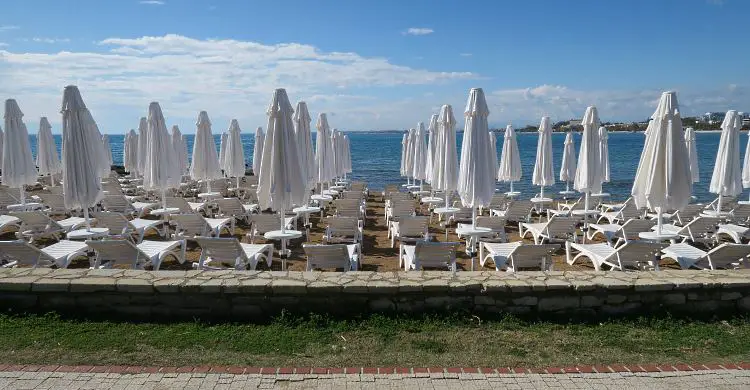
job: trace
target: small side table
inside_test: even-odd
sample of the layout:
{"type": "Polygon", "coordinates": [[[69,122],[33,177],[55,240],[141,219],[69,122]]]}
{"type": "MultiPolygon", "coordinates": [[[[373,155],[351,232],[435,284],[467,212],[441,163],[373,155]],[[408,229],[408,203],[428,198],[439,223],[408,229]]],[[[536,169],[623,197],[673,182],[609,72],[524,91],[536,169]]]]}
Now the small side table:
{"type": "Polygon", "coordinates": [[[264,238],[268,240],[279,240],[281,243],[281,250],[278,252],[282,260],[282,271],[287,269],[286,263],[288,256],[292,253],[286,249],[287,243],[289,240],[298,238],[302,237],[302,232],[295,230],[276,230],[274,231],[270,231],[264,234],[264,238]]]}
{"type": "MultiPolygon", "coordinates": [[[[460,209],[459,208],[451,207],[442,207],[438,208],[432,209],[433,213],[440,215],[440,219],[441,221],[443,217],[446,217],[446,221],[447,223],[447,215],[450,214],[460,211],[460,209]]],[[[446,223],[445,231],[445,238],[447,242],[448,236],[448,228],[446,223]]]]}
{"type": "Polygon", "coordinates": [[[298,207],[291,210],[298,215],[304,215],[304,225],[306,229],[305,236],[309,241],[310,218],[310,215],[321,211],[321,207],[307,206],[298,207]]]}
{"type": "Polygon", "coordinates": [[[150,212],[150,215],[159,216],[163,221],[164,231],[163,231],[165,240],[169,238],[168,234],[169,230],[168,217],[172,214],[176,214],[180,212],[179,208],[168,207],[164,208],[155,209],[150,212]]]}
{"type": "Polygon", "coordinates": [[[466,251],[471,257],[471,270],[474,271],[474,258],[477,252],[475,248],[479,238],[485,236],[490,235],[493,233],[492,229],[484,227],[477,227],[470,225],[462,225],[456,229],[456,234],[459,236],[467,236],[466,243],[466,251]]]}
{"type": "Polygon", "coordinates": [[[108,228],[93,227],[89,229],[84,228],[68,232],[65,237],[70,240],[75,240],[82,241],[95,239],[102,238],[108,235],[109,231],[108,228]]]}

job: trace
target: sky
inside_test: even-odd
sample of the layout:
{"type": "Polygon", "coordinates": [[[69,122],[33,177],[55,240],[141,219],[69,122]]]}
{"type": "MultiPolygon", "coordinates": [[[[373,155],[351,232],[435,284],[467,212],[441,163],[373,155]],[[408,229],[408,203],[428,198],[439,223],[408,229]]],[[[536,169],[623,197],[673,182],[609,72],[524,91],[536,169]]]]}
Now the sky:
{"type": "Polygon", "coordinates": [[[71,2],[52,0],[8,0],[0,14],[0,97],[17,99],[30,132],[36,132],[40,116],[48,116],[55,133],[60,133],[60,107],[64,85],[76,84],[103,133],[118,134],[136,127],[152,101],[159,101],[169,125],[178,124],[183,133],[194,133],[198,111],[207,110],[215,132],[226,130],[234,117],[246,133],[267,125],[266,110],[275,88],[285,88],[292,102],[306,101],[313,117],[326,111],[331,126],[346,131],[407,129],[425,121],[444,104],[451,104],[457,114],[463,111],[470,87],[483,87],[491,112],[488,120],[492,126],[537,124],[541,116],[548,115],[555,121],[580,117],[588,105],[596,105],[603,121],[641,121],[652,114],[661,91],[677,90],[683,116],[733,109],[750,112],[750,53],[748,49],[750,0],[476,0],[471,2],[408,0],[349,1],[159,0],[78,0],[71,2]]]}

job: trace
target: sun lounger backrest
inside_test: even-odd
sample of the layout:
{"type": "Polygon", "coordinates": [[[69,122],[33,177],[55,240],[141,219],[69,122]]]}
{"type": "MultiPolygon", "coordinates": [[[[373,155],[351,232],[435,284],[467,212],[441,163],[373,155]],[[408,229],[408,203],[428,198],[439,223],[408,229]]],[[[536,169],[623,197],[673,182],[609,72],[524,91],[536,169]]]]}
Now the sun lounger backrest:
{"type": "Polygon", "coordinates": [[[513,222],[523,222],[527,221],[529,215],[533,207],[533,203],[528,200],[517,200],[510,203],[505,214],[506,221],[513,222]]]}
{"type": "Polygon", "coordinates": [[[643,241],[630,241],[625,244],[617,248],[609,261],[614,264],[620,264],[622,271],[626,268],[636,268],[641,263],[654,260],[657,253],[658,253],[667,246],[667,244],[647,242],[643,241]]]}
{"type": "Polygon", "coordinates": [[[725,243],[709,251],[703,259],[699,260],[699,263],[704,261],[708,262],[710,259],[710,265],[712,269],[720,269],[733,268],[732,264],[736,263],[750,255],[750,245],[744,244],[725,243]]]}
{"type": "Polygon", "coordinates": [[[359,182],[355,181],[350,183],[350,190],[362,193],[364,193],[364,192],[366,188],[366,183],[364,182],[359,182]]]}
{"type": "Polygon", "coordinates": [[[97,225],[108,228],[110,235],[121,235],[136,230],[124,215],[114,212],[95,212],[94,216],[97,220],[97,225]]]}
{"type": "Polygon", "coordinates": [[[257,214],[252,216],[251,217],[251,221],[256,232],[262,234],[271,231],[279,230],[281,227],[281,222],[280,218],[278,214],[257,214]]]}
{"type": "Polygon", "coordinates": [[[225,216],[244,216],[248,214],[241,202],[238,198],[221,198],[216,200],[219,209],[219,213],[225,216]]]}
{"type": "Polygon", "coordinates": [[[201,256],[205,259],[210,258],[219,262],[229,262],[236,265],[239,258],[243,264],[248,261],[239,241],[235,238],[210,238],[196,237],[195,239],[201,248],[201,256]]]}
{"type": "Polygon", "coordinates": [[[549,220],[545,229],[544,234],[551,238],[560,238],[569,236],[574,235],[576,231],[576,227],[580,220],[579,218],[573,217],[564,217],[554,216],[549,220]]]}
{"type": "Polygon", "coordinates": [[[176,214],[169,216],[176,224],[176,230],[179,235],[188,237],[201,236],[206,236],[211,231],[211,227],[201,215],[192,213],[186,213],[182,214],[176,214]]]}
{"type": "Polygon", "coordinates": [[[58,223],[42,212],[38,211],[23,211],[21,212],[13,212],[8,215],[18,217],[21,221],[20,231],[43,232],[47,232],[64,231],[64,228],[58,223]]]}
{"type": "Polygon", "coordinates": [[[126,214],[132,213],[136,211],[135,209],[125,196],[120,194],[120,195],[106,195],[102,201],[103,208],[107,211],[126,214]]]}
{"type": "Polygon", "coordinates": [[[518,270],[522,268],[542,268],[542,264],[546,261],[546,269],[550,266],[549,261],[551,261],[549,256],[561,246],[552,244],[532,245],[523,244],[514,249],[510,256],[511,265],[514,270],[518,270]]]}
{"type": "Polygon", "coordinates": [[[326,268],[343,268],[345,272],[351,270],[351,262],[348,253],[347,245],[341,244],[317,245],[303,244],[303,248],[307,257],[307,270],[326,268]]]}
{"type": "Polygon", "coordinates": [[[721,219],[712,217],[699,217],[687,223],[681,230],[679,234],[694,239],[700,238],[709,234],[715,233],[718,225],[721,221],[721,219]]]}
{"type": "Polygon", "coordinates": [[[13,195],[6,189],[0,189],[0,208],[5,208],[9,205],[16,204],[20,203],[17,198],[13,195]]]}
{"type": "Polygon", "coordinates": [[[192,213],[193,211],[185,198],[179,197],[166,197],[166,206],[169,208],[178,208],[180,211],[180,213],[192,213]]]}
{"type": "Polygon", "coordinates": [[[148,256],[144,253],[135,245],[131,242],[127,240],[108,240],[90,240],[85,243],[96,252],[98,263],[106,262],[123,263],[130,264],[132,268],[142,268],[149,260],[148,256]]]}
{"type": "Polygon", "coordinates": [[[41,193],[38,195],[41,199],[43,204],[49,209],[48,212],[51,213],[59,213],[66,214],[70,212],[66,207],[64,202],[64,198],[62,194],[41,193]]]}
{"type": "Polygon", "coordinates": [[[408,216],[411,216],[415,214],[415,208],[414,201],[410,199],[406,200],[399,200],[394,202],[392,207],[391,216],[396,218],[408,216]]]}
{"type": "Polygon", "coordinates": [[[616,236],[628,239],[633,239],[638,237],[638,233],[651,231],[651,228],[657,224],[657,220],[633,218],[626,221],[622,226],[621,230],[616,233],[616,236]]]}
{"type": "Polygon", "coordinates": [[[732,220],[737,223],[741,225],[747,224],[750,217],[750,204],[738,204],[732,211],[732,220]]]}
{"type": "Polygon", "coordinates": [[[420,267],[438,267],[440,268],[448,266],[455,262],[457,250],[459,243],[451,242],[429,242],[419,241],[416,243],[415,254],[415,263],[417,266],[417,270],[420,267]]]}
{"type": "Polygon", "coordinates": [[[619,213],[619,219],[624,221],[630,219],[634,218],[638,218],[642,216],[642,212],[638,208],[636,204],[634,199],[631,197],[627,199],[619,213]]]}
{"type": "Polygon", "coordinates": [[[18,240],[14,241],[0,241],[0,259],[3,259],[7,261],[16,261],[20,264],[27,265],[35,265],[38,267],[48,267],[54,265],[55,259],[45,253],[34,246],[22,240],[18,240]]]}
{"type": "Polygon", "coordinates": [[[410,217],[403,217],[399,220],[398,224],[398,229],[400,236],[405,237],[409,237],[424,236],[427,232],[429,222],[429,218],[424,216],[412,216],[410,217]]]}
{"type": "Polygon", "coordinates": [[[688,223],[699,216],[705,209],[705,205],[699,204],[689,204],[681,210],[675,213],[675,222],[684,225],[688,223]]]}
{"type": "Polygon", "coordinates": [[[325,220],[327,224],[326,231],[332,237],[357,237],[359,233],[359,222],[357,218],[353,217],[342,217],[339,216],[335,217],[327,217],[325,220]]]}
{"type": "Polygon", "coordinates": [[[506,221],[504,217],[498,217],[478,216],[476,222],[476,227],[481,227],[488,228],[495,232],[504,232],[505,230],[506,221]]]}

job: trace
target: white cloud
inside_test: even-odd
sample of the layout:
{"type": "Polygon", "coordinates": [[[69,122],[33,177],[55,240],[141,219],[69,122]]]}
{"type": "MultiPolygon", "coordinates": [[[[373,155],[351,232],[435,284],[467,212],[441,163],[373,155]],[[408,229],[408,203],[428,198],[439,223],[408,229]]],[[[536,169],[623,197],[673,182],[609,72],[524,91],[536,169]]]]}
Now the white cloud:
{"type": "Polygon", "coordinates": [[[434,30],[430,28],[421,28],[411,27],[413,28],[409,28],[401,34],[408,35],[413,35],[417,36],[424,35],[433,34],[434,30]]]}
{"type": "Polygon", "coordinates": [[[5,47],[9,46],[7,43],[1,42],[0,43],[0,47],[5,47]]]}
{"type": "Polygon", "coordinates": [[[288,43],[272,45],[236,40],[200,40],[177,35],[166,35],[161,37],[109,38],[98,43],[104,52],[78,52],[62,51],[55,53],[0,51],[0,82],[6,95],[17,98],[28,119],[43,115],[54,118],[59,110],[60,94],[65,85],[77,83],[101,128],[107,132],[123,132],[136,124],[139,117],[143,115],[150,101],[159,101],[169,121],[178,123],[184,131],[193,132],[196,114],[201,110],[207,110],[217,126],[224,127],[224,119],[237,117],[247,129],[266,124],[265,110],[273,90],[280,87],[287,88],[291,100],[309,100],[311,112],[333,111],[337,113],[335,126],[346,128],[396,128],[402,118],[384,113],[382,121],[372,123],[372,117],[361,117],[362,106],[389,105],[390,100],[380,97],[391,87],[414,85],[431,85],[478,78],[469,72],[436,71],[414,68],[395,64],[384,58],[364,57],[352,52],[324,52],[311,45],[288,43]]]}
{"type": "Polygon", "coordinates": [[[19,26],[13,25],[0,25],[0,32],[8,31],[12,30],[16,30],[20,28],[19,26]]]}
{"type": "Polygon", "coordinates": [[[460,56],[465,57],[470,57],[474,54],[470,53],[460,53],[460,56]]]}
{"type": "MultiPolygon", "coordinates": [[[[488,94],[487,99],[491,112],[491,121],[496,122],[499,118],[533,124],[535,119],[547,114],[555,120],[564,120],[581,117],[588,105],[596,105],[603,121],[636,120],[643,120],[652,114],[662,91],[657,89],[643,90],[580,90],[564,86],[546,85],[526,88],[497,90],[488,94]]],[[[713,90],[702,90],[687,88],[678,89],[678,99],[683,117],[701,114],[706,111],[725,111],[729,109],[737,109],[741,111],[746,107],[750,107],[750,87],[732,84],[713,90]]]]}
{"type": "Polygon", "coordinates": [[[70,42],[70,39],[66,38],[52,38],[37,37],[30,39],[34,42],[41,43],[53,44],[60,43],[66,43],[70,42]]]}
{"type": "Polygon", "coordinates": [[[143,0],[138,2],[141,4],[148,5],[163,5],[167,2],[160,0],[143,0]]]}

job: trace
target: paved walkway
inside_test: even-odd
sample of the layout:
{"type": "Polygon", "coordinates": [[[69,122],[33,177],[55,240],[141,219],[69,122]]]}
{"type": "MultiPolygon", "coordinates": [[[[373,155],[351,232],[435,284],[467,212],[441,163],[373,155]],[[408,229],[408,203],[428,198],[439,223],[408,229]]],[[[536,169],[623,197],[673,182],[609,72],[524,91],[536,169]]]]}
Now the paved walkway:
{"type": "Polygon", "coordinates": [[[440,389],[459,388],[463,390],[500,388],[507,389],[676,389],[745,389],[750,387],[750,370],[712,370],[690,371],[537,374],[495,373],[488,374],[476,373],[450,373],[446,370],[442,373],[379,374],[254,374],[153,372],[132,374],[107,372],[99,373],[88,372],[38,371],[0,371],[0,389],[27,389],[31,390],[66,389],[105,389],[109,390],[162,389],[257,389],[276,388],[299,389],[440,389]]]}

